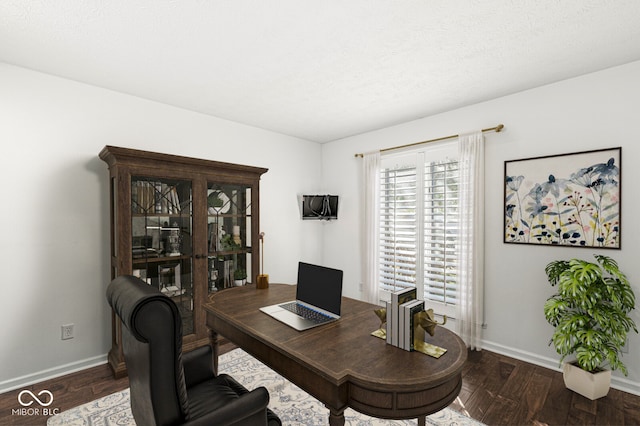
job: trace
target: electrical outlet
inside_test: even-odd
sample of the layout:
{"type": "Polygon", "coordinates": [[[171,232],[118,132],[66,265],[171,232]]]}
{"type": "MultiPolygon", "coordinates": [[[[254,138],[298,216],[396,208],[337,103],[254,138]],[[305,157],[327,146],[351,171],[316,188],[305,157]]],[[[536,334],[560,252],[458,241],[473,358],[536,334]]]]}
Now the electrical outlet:
{"type": "Polygon", "coordinates": [[[74,324],[67,324],[61,326],[61,338],[62,340],[66,340],[74,338],[74,324]]]}

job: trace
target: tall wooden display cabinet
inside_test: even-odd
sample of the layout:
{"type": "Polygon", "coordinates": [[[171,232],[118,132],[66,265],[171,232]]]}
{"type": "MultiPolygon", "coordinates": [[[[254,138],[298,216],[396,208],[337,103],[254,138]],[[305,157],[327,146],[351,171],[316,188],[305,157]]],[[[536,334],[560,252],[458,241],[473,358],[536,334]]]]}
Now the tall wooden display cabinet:
{"type": "MultiPolygon", "coordinates": [[[[111,259],[111,279],[121,275],[135,275],[173,299],[180,310],[183,326],[183,348],[186,352],[209,342],[203,306],[209,294],[236,285],[256,282],[259,271],[259,183],[261,175],[268,169],[110,146],[106,146],[98,156],[108,164],[110,181],[111,259]]],[[[125,376],[126,370],[122,349],[121,322],[112,312],[112,346],[107,359],[116,377],[125,376]]]]}

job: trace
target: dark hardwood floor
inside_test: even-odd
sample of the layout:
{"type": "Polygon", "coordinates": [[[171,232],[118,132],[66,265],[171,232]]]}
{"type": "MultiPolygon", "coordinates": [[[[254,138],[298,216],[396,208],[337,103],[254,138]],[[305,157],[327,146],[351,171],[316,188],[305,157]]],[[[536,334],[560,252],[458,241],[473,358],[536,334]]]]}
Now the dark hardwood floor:
{"type": "Polygon", "coordinates": [[[640,397],[611,388],[607,397],[592,401],[565,388],[562,373],[487,351],[476,352],[471,350],[463,372],[463,386],[457,402],[450,407],[489,425],[640,425],[640,397]]]}
{"type": "MultiPolygon", "coordinates": [[[[640,397],[612,389],[607,396],[596,401],[591,401],[566,389],[560,373],[487,351],[471,352],[463,372],[463,387],[458,399],[450,407],[488,425],[640,425],[640,397]]],[[[0,425],[45,425],[48,415],[19,415],[12,411],[21,408],[17,400],[20,391],[27,389],[36,394],[43,389],[49,390],[55,397],[50,409],[56,408],[63,411],[117,391],[124,389],[128,386],[128,378],[113,380],[107,364],[44,382],[0,395],[0,425]]],[[[222,353],[236,348],[231,344],[225,344],[220,347],[222,353]]]]}

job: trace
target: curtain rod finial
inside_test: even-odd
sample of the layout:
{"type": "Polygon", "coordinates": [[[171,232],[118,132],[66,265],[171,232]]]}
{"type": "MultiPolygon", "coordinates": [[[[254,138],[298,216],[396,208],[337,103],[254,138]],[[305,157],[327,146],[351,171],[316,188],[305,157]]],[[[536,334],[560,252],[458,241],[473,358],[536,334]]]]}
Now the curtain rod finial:
{"type": "Polygon", "coordinates": [[[503,124],[499,124],[499,125],[495,127],[497,128],[495,130],[496,132],[500,132],[504,129],[504,125],[503,124]]]}

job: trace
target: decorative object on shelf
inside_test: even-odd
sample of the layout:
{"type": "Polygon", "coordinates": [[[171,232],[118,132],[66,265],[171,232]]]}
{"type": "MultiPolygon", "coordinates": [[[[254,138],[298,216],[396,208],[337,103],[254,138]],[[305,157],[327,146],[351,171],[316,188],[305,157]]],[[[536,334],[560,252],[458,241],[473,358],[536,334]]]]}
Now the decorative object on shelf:
{"type": "Polygon", "coordinates": [[[180,229],[177,222],[173,222],[168,239],[168,256],[181,256],[180,245],[180,229]]]}
{"type": "Polygon", "coordinates": [[[216,252],[220,250],[221,244],[221,237],[223,233],[220,225],[216,222],[208,223],[209,233],[208,237],[209,241],[209,252],[216,252]]]}
{"type": "Polygon", "coordinates": [[[218,271],[215,264],[215,258],[211,258],[210,260],[209,258],[209,291],[212,292],[216,292],[218,289],[216,285],[218,280],[218,271]]]}
{"type": "Polygon", "coordinates": [[[246,280],[247,276],[246,270],[244,269],[239,268],[234,271],[234,282],[235,286],[242,286],[246,284],[246,280]]]}
{"type": "Polygon", "coordinates": [[[239,247],[241,246],[240,229],[240,228],[238,225],[234,225],[233,227],[232,234],[234,243],[239,247]]]}
{"type": "Polygon", "coordinates": [[[207,199],[208,211],[209,214],[224,214],[228,212],[230,208],[230,204],[228,196],[222,191],[215,191],[209,194],[207,199]]]}
{"type": "Polygon", "coordinates": [[[224,251],[231,251],[235,250],[240,249],[240,245],[235,242],[232,235],[227,234],[223,231],[222,231],[222,236],[220,240],[220,245],[219,250],[224,251]]]}
{"type": "Polygon", "coordinates": [[[161,292],[169,296],[174,296],[184,294],[184,289],[182,289],[180,266],[180,263],[176,263],[172,264],[162,264],[158,266],[158,278],[159,282],[158,287],[161,292]]]}
{"type": "Polygon", "coordinates": [[[233,260],[224,260],[224,277],[223,275],[224,283],[224,288],[228,288],[232,286],[231,284],[233,281],[233,267],[234,263],[233,260]]]}
{"type": "Polygon", "coordinates": [[[621,147],[600,150],[508,161],[504,162],[504,242],[508,243],[620,249],[621,147]]]}
{"type": "Polygon", "coordinates": [[[260,231],[259,238],[261,245],[261,260],[260,273],[257,277],[257,282],[256,287],[259,289],[267,289],[269,285],[269,278],[268,274],[264,274],[264,269],[263,271],[264,263],[264,239],[265,233],[260,231]]]}
{"type": "Polygon", "coordinates": [[[150,213],[173,214],[180,214],[182,207],[176,186],[160,181],[139,180],[131,182],[131,201],[132,213],[143,214],[150,213]]]}
{"type": "Polygon", "coordinates": [[[621,354],[627,340],[627,335],[630,330],[638,331],[634,321],[628,314],[635,308],[635,295],[625,274],[620,271],[616,261],[606,256],[596,255],[597,264],[578,259],[552,261],[546,266],[545,271],[549,282],[553,287],[557,287],[557,292],[546,301],[544,307],[545,318],[555,329],[550,342],[561,356],[560,363],[568,356],[575,355],[577,359],[563,366],[566,387],[592,400],[606,396],[609,389],[611,372],[600,374],[608,364],[611,370],[619,369],[627,376],[627,369],[620,359],[621,354]],[[572,371],[573,367],[582,369],[589,374],[596,374],[587,380],[576,378],[583,375],[572,371]],[[582,384],[593,385],[600,382],[603,377],[606,384],[600,383],[598,388],[581,388],[582,384]]]}

